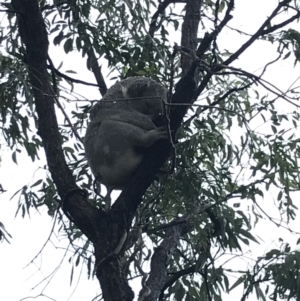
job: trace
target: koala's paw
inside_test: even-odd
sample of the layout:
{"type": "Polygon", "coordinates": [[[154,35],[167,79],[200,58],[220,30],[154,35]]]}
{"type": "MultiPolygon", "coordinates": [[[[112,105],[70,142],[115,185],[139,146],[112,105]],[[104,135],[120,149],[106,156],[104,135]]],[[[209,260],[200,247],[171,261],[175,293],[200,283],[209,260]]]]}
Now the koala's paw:
{"type": "Polygon", "coordinates": [[[144,148],[145,147],[149,147],[153,145],[156,141],[163,139],[167,139],[169,138],[167,128],[165,127],[158,127],[146,133],[145,138],[144,148]]]}
{"type": "Polygon", "coordinates": [[[157,136],[157,140],[164,139],[168,139],[169,137],[168,131],[166,127],[167,126],[160,126],[162,127],[158,127],[152,131],[155,131],[157,136]]]}

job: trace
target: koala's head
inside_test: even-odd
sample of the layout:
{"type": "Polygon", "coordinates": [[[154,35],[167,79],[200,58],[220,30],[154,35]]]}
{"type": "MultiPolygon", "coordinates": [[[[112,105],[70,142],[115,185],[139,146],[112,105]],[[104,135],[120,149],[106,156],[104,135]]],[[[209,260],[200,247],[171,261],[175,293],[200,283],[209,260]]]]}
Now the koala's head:
{"type": "Polygon", "coordinates": [[[130,106],[136,110],[150,117],[154,123],[157,121],[161,120],[164,114],[163,104],[167,99],[167,90],[161,85],[153,80],[143,77],[136,77],[132,78],[128,85],[122,86],[123,96],[124,98],[128,98],[130,106]]]}

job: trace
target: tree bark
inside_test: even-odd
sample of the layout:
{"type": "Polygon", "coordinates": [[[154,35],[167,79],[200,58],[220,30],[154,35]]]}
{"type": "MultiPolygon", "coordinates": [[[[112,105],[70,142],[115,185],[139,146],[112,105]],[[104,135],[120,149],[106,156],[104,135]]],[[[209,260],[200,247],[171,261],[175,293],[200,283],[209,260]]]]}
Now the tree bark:
{"type": "Polygon", "coordinates": [[[184,20],[182,25],[182,29],[181,46],[189,50],[191,52],[188,54],[182,54],[181,59],[181,66],[183,75],[185,76],[195,59],[195,53],[197,46],[197,39],[198,29],[200,18],[200,11],[202,0],[187,0],[187,3],[185,7],[185,13],[184,20]]]}
{"type": "MultiPolygon", "coordinates": [[[[61,141],[54,106],[55,100],[55,96],[51,87],[47,70],[48,44],[48,37],[43,18],[38,6],[37,0],[13,0],[12,4],[18,13],[18,23],[20,35],[26,47],[26,57],[30,79],[35,99],[35,104],[38,117],[38,133],[42,139],[48,165],[54,182],[60,196],[63,201],[63,207],[66,214],[82,231],[94,244],[96,251],[96,262],[100,262],[104,258],[114,249],[124,232],[107,214],[93,207],[86,201],[86,197],[77,186],[74,178],[66,163],[63,153],[61,141]]],[[[133,293],[127,282],[126,276],[122,273],[118,259],[118,256],[112,256],[112,260],[107,261],[97,272],[104,294],[105,300],[121,300],[128,301],[133,299],[133,293]],[[111,286],[106,283],[107,276],[114,280],[115,285],[111,286]]]]}

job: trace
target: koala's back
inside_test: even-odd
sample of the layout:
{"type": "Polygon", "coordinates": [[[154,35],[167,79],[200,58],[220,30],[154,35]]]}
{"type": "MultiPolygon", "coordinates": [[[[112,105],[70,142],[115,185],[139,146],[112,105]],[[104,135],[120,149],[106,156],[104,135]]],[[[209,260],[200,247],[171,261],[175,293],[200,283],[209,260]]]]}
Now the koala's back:
{"type": "Polygon", "coordinates": [[[95,105],[93,107],[90,112],[90,120],[96,122],[101,122],[104,120],[108,119],[112,116],[124,111],[132,112],[133,111],[137,111],[150,117],[153,122],[155,122],[161,118],[163,114],[163,102],[167,102],[167,89],[155,81],[148,78],[138,76],[136,77],[131,77],[116,83],[110,88],[102,99],[95,105]]]}

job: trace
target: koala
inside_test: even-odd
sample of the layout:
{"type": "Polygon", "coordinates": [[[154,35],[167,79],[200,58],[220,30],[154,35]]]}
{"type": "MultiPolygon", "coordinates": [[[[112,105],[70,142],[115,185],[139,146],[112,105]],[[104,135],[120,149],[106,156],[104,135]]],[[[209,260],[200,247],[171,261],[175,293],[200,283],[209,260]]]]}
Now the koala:
{"type": "Polygon", "coordinates": [[[84,143],[85,147],[85,152],[88,163],[97,181],[103,184],[111,191],[111,189],[123,189],[131,180],[133,175],[143,158],[143,150],[150,147],[157,141],[161,139],[168,139],[168,134],[165,126],[160,126],[164,117],[163,101],[167,102],[167,90],[160,84],[153,80],[143,77],[131,77],[115,84],[109,89],[101,101],[94,105],[90,112],[90,121],[87,130],[84,143]]]}

